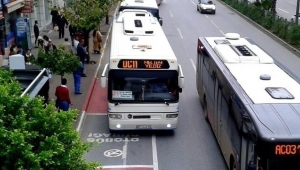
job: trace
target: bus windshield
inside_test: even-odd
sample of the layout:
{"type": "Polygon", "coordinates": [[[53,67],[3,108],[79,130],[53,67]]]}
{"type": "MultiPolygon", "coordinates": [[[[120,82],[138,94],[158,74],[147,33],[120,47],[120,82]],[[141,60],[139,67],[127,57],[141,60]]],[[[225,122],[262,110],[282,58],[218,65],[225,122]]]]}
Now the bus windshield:
{"type": "Polygon", "coordinates": [[[150,8],[146,8],[145,6],[145,8],[128,6],[122,6],[119,8],[119,12],[124,10],[125,9],[134,9],[145,10],[149,12],[156,18],[159,20],[160,19],[159,14],[159,10],[158,9],[150,8]]]}
{"type": "Polygon", "coordinates": [[[175,70],[170,71],[166,70],[162,71],[163,70],[110,70],[109,74],[108,83],[108,97],[109,101],[114,102],[133,102],[142,103],[140,102],[154,103],[169,102],[167,103],[177,102],[179,97],[178,90],[178,76],[175,70]]]}

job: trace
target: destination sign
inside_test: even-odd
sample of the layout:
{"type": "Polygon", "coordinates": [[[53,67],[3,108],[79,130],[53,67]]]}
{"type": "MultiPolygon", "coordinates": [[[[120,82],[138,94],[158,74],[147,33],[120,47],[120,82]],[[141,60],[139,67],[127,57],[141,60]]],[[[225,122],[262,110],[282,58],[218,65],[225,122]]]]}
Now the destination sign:
{"type": "Polygon", "coordinates": [[[275,155],[299,155],[300,157],[300,144],[298,145],[286,145],[282,144],[284,145],[275,145],[275,155]]]}
{"type": "Polygon", "coordinates": [[[169,69],[169,64],[167,60],[120,60],[118,64],[118,68],[135,69],[169,69]]]}

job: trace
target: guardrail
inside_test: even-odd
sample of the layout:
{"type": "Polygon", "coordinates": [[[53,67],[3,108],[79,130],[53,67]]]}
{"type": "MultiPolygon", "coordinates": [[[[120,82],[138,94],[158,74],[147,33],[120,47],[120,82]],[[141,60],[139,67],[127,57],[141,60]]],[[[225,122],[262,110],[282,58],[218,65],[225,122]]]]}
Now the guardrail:
{"type": "Polygon", "coordinates": [[[30,84],[24,91],[21,95],[22,98],[30,89],[31,91],[32,86],[33,88],[35,84],[41,77],[42,75],[43,77],[43,75],[46,71],[45,67],[37,76],[30,84]]]}

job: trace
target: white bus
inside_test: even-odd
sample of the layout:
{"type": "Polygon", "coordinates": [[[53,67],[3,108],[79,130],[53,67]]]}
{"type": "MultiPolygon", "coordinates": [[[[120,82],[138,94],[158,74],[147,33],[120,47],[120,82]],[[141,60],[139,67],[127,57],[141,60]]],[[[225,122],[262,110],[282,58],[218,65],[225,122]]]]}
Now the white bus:
{"type": "Polygon", "coordinates": [[[161,26],[163,24],[163,20],[161,16],[160,18],[159,11],[159,9],[155,1],[156,0],[123,0],[120,5],[119,10],[119,12],[124,10],[127,9],[145,10],[146,10],[152,14],[158,20],[161,26]]]}
{"type": "Polygon", "coordinates": [[[197,88],[202,106],[203,105],[205,117],[211,126],[226,162],[230,170],[300,170],[300,84],[273,61],[272,57],[265,52],[250,39],[246,38],[241,38],[237,33],[229,33],[222,37],[199,37],[197,48],[197,69],[196,76],[197,88]]]}
{"type": "Polygon", "coordinates": [[[179,110],[179,94],[182,90],[184,82],[184,76],[182,70],[172,49],[161,27],[157,21],[149,12],[138,10],[134,12],[134,10],[123,10],[120,14],[113,22],[111,41],[110,57],[109,62],[105,67],[101,76],[101,86],[105,88],[107,83],[108,97],[108,112],[109,128],[112,130],[157,129],[162,130],[175,129],[177,125],[179,110]],[[106,73],[109,76],[106,78],[106,73]]]}

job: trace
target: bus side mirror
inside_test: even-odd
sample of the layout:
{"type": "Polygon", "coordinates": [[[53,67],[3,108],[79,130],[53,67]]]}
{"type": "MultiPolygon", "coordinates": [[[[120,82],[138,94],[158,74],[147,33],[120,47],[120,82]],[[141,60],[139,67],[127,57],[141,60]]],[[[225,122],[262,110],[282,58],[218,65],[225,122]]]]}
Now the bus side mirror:
{"type": "Polygon", "coordinates": [[[178,82],[179,88],[183,88],[184,86],[184,77],[181,65],[179,63],[178,66],[178,71],[179,73],[178,78],[178,82]]]}
{"type": "Polygon", "coordinates": [[[159,19],[160,26],[161,25],[162,27],[163,23],[163,20],[161,16],[159,19]]]}
{"type": "Polygon", "coordinates": [[[108,64],[109,66],[108,62],[105,66],[101,75],[100,84],[102,88],[105,88],[106,86],[106,76],[105,75],[108,68],[108,64]]]}
{"type": "Polygon", "coordinates": [[[102,88],[105,88],[106,86],[106,77],[104,76],[103,78],[102,75],[100,81],[102,82],[100,83],[102,88]]]}

